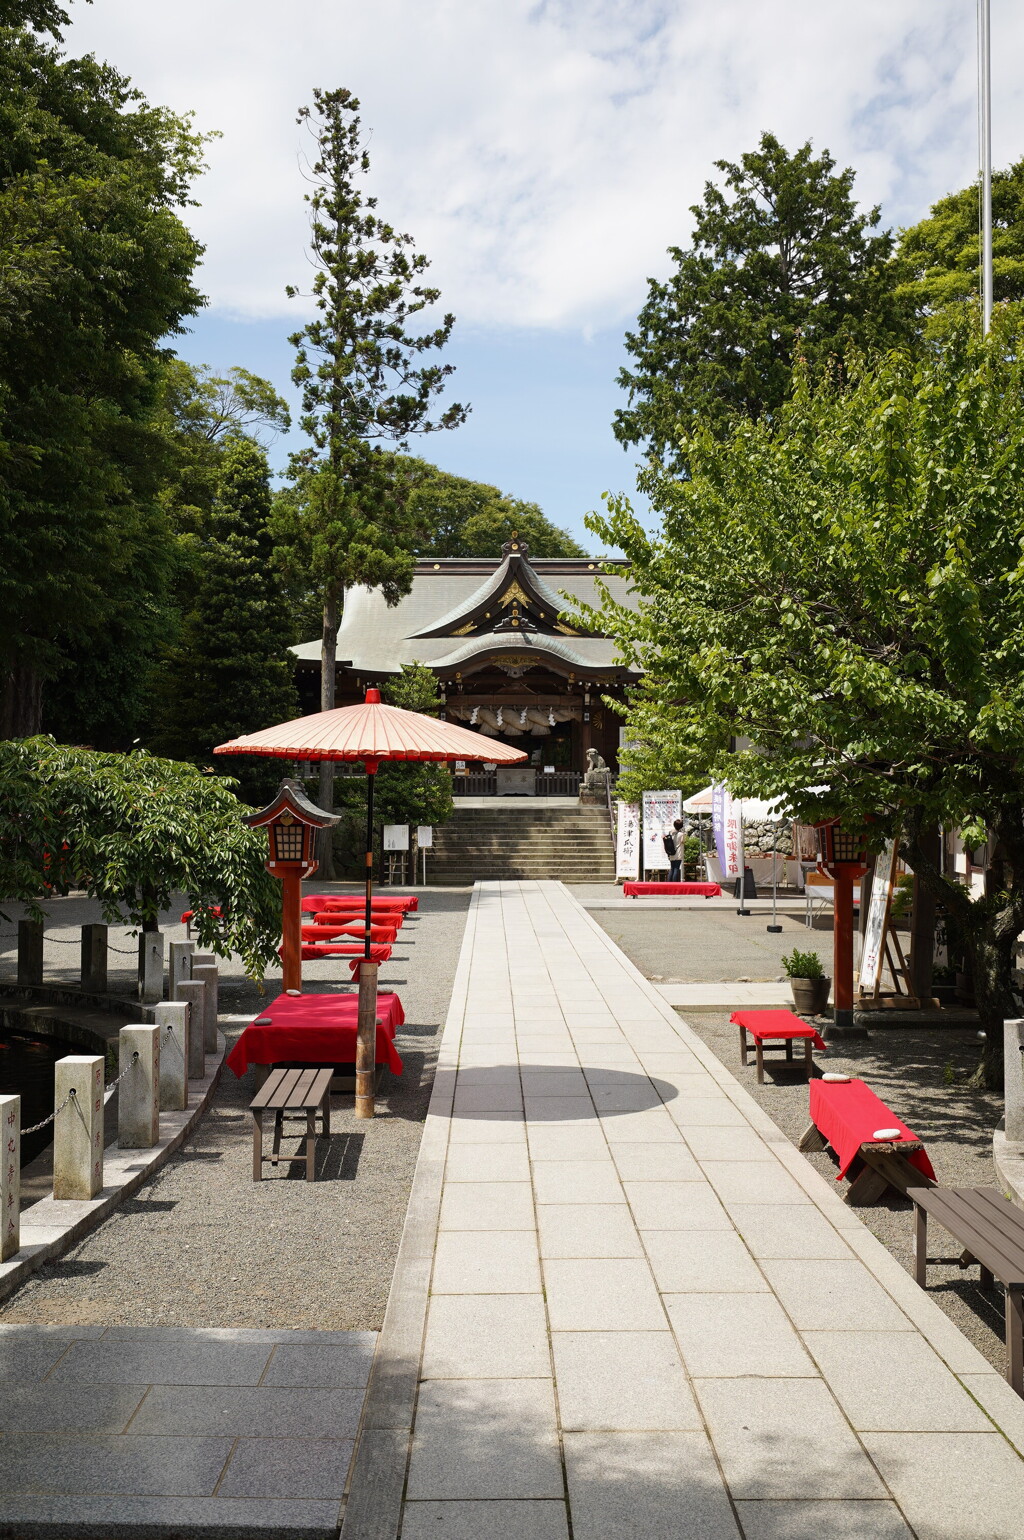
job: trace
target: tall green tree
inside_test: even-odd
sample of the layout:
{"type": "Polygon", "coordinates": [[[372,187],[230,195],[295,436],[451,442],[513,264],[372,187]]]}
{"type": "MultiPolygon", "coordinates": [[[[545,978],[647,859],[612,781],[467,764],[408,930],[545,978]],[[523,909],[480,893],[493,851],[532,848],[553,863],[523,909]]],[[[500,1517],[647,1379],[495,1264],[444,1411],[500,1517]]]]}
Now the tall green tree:
{"type": "Polygon", "coordinates": [[[164,446],[153,423],[164,340],[202,303],[192,278],[201,249],[178,215],[201,164],[201,143],[189,120],[152,105],[114,68],[93,58],[66,58],[57,31],[68,19],[61,5],[25,3],[0,6],[0,477],[0,733],[17,734],[39,727],[44,682],[72,652],[86,652],[116,622],[128,650],[148,643],[152,611],[162,603],[171,543],[158,495],[165,464],[164,446]]]}
{"type": "MultiPolygon", "coordinates": [[[[947,306],[976,299],[980,291],[980,187],[976,183],[937,201],[926,218],[900,232],[896,265],[902,293],[923,319],[929,334],[941,333],[945,323],[940,319],[947,306]]],[[[998,302],[1024,300],[1024,159],[993,175],[992,188],[994,299],[998,302]]]]}
{"type": "MultiPolygon", "coordinates": [[[[356,98],[346,89],[313,92],[313,106],[300,109],[299,121],[309,126],[315,149],[310,171],[311,253],[317,270],[311,290],[315,316],[290,339],[297,352],[293,379],[302,389],[302,425],[313,447],[292,460],[298,497],[282,504],[278,530],[283,562],[306,573],[323,597],[321,702],[325,710],[334,705],[337,633],[343,590],[354,583],[380,588],[391,604],[411,588],[415,530],[407,508],[408,480],[395,472],[394,455],[384,452],[384,443],[404,449],[411,434],[455,428],[466,419],[466,407],[456,404],[434,411],[453,366],[430,361],[448,342],[455,319],[449,314],[433,329],[422,328],[419,318],[439,300],[439,291],[423,283],[428,258],[414,251],[412,237],[398,232],[376,213],[376,198],[367,196],[360,182],[370,169],[356,98]]],[[[331,807],[333,765],[321,766],[320,803],[331,807]]]]}
{"type": "MultiPolygon", "coordinates": [[[[212,766],[212,748],[228,739],[295,716],[299,709],[288,648],[292,639],[292,622],[282,580],[273,560],[274,546],[269,527],[271,496],[266,452],[249,437],[235,436],[225,449],[212,517],[202,548],[194,606],[185,618],[178,644],[170,650],[159,676],[156,728],[152,742],[157,753],[212,766]]],[[[276,769],[257,758],[217,760],[217,768],[236,777],[249,800],[266,801],[280,777],[276,769]]]]}
{"type": "Polygon", "coordinates": [[[596,621],[616,638],[621,656],[647,672],[630,716],[629,737],[642,745],[627,756],[640,776],[649,758],[675,769],[672,783],[725,778],[741,793],[785,798],[805,822],[835,816],[868,823],[875,840],[897,835],[912,869],[945,908],[969,951],[986,1043],[982,1072],[993,1083],[1002,1072],[1001,1021],[1020,1012],[1013,991],[1014,948],[1024,923],[1024,306],[997,309],[991,336],[984,340],[973,316],[961,315],[945,346],[916,357],[893,351],[841,390],[799,369],[791,397],[770,419],[738,418],[725,436],[703,426],[682,442],[688,478],[651,468],[642,479],[663,521],[659,533],[649,537],[624,501],[589,523],[630,558],[639,611],[607,601],[596,621]],[[937,867],[928,835],[935,826],[990,829],[994,850],[985,895],[977,900],[937,867]],[[730,755],[730,739],[749,737],[755,748],[730,755]]]}
{"type": "Polygon", "coordinates": [[[424,460],[407,458],[404,467],[411,481],[408,503],[410,514],[424,534],[415,548],[420,557],[445,557],[472,556],[500,558],[502,545],[516,533],[528,545],[532,555],[540,557],[581,557],[587,554],[568,532],[551,523],[538,505],[504,494],[498,488],[445,472],[424,460]]]}
{"type": "Polygon", "coordinates": [[[726,428],[735,412],[754,418],[777,410],[787,395],[793,358],[799,352],[816,373],[837,369],[850,347],[890,346],[910,336],[910,306],[896,294],[891,234],[879,231],[880,209],[860,212],[853,196],[854,170],[837,171],[828,150],[815,157],[809,141],[790,154],[772,134],[764,133],[756,150],[743,155],[738,163],[716,161],[725,181],[724,189],[708,181],[702,202],[691,209],[695,222],[691,247],[670,247],[674,270],[665,281],[649,280],[648,299],[625,345],[634,362],[618,376],[630,402],[616,413],[614,431],[624,445],[642,445],[661,457],[700,420],[726,428]]]}

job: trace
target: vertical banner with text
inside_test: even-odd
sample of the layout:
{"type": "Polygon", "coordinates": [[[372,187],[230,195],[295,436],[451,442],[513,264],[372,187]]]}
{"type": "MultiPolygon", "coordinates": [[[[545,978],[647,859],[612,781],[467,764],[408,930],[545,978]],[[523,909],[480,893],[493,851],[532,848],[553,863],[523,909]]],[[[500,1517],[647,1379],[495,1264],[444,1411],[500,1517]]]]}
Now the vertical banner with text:
{"type": "Polygon", "coordinates": [[[638,805],[619,801],[617,805],[616,849],[616,880],[636,880],[639,876],[640,834],[640,809],[638,805]]]}
{"type": "Polygon", "coordinates": [[[741,875],[742,863],[742,804],[735,801],[727,787],[721,784],[714,784],[712,796],[712,823],[716,847],[723,878],[733,880],[741,875]]]}

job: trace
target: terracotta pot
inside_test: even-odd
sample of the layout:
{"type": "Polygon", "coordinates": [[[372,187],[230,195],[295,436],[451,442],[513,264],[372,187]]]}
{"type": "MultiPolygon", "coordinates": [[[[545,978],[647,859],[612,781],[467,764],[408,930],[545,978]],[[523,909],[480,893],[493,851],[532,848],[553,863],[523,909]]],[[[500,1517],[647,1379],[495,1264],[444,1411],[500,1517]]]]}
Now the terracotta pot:
{"type": "Polygon", "coordinates": [[[798,1014],[819,1016],[823,1014],[827,1005],[831,988],[831,977],[808,978],[792,977],[790,981],[792,990],[795,1010],[798,1014]]]}

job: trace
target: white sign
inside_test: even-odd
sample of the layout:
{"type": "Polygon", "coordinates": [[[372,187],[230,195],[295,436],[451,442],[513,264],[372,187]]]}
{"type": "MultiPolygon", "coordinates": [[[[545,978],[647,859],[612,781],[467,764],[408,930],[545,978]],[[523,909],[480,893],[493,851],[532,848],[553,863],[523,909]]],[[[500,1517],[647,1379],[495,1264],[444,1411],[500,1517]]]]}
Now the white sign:
{"type": "Polygon", "coordinates": [[[432,847],[433,842],[432,835],[432,826],[417,826],[417,845],[420,850],[424,850],[432,847]]]}
{"type": "Polygon", "coordinates": [[[669,870],[671,858],[664,847],[663,839],[665,835],[673,832],[674,820],[681,818],[682,795],[680,790],[644,792],[642,797],[643,815],[643,862],[645,871],[669,870]]]}
{"type": "Polygon", "coordinates": [[[638,805],[618,801],[617,807],[616,850],[616,879],[634,880],[639,877],[640,832],[640,809],[638,805]]]}
{"type": "Polygon", "coordinates": [[[545,765],[543,768],[543,772],[546,774],[555,774],[555,765],[545,765]]]}
{"type": "Polygon", "coordinates": [[[889,841],[875,865],[864,935],[858,981],[862,993],[870,992],[877,995],[880,984],[887,924],[894,890],[897,853],[895,842],[889,841]]]}
{"type": "Polygon", "coordinates": [[[712,793],[712,822],[716,846],[724,880],[733,880],[741,875],[744,857],[743,802],[734,799],[727,787],[721,784],[715,784],[712,793]]]}
{"type": "Polygon", "coordinates": [[[410,847],[409,830],[409,825],[384,825],[383,834],[384,839],[383,846],[384,851],[408,851],[410,847]]]}

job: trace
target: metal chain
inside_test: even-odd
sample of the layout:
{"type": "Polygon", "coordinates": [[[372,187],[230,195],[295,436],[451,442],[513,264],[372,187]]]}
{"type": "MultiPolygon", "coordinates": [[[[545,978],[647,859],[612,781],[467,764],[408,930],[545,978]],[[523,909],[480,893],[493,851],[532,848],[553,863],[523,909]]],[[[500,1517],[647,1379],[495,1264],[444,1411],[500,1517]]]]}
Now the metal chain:
{"type": "Polygon", "coordinates": [[[53,1121],[69,1104],[76,1095],[76,1090],[72,1088],[62,1104],[40,1122],[30,1127],[21,1130],[22,1138],[40,1131],[53,1121]]]}
{"type": "Polygon", "coordinates": [[[138,1051],[133,1052],[131,1061],[124,1071],[114,1080],[104,1085],[104,1092],[114,1089],[134,1068],[140,1057],[138,1051]]]}

